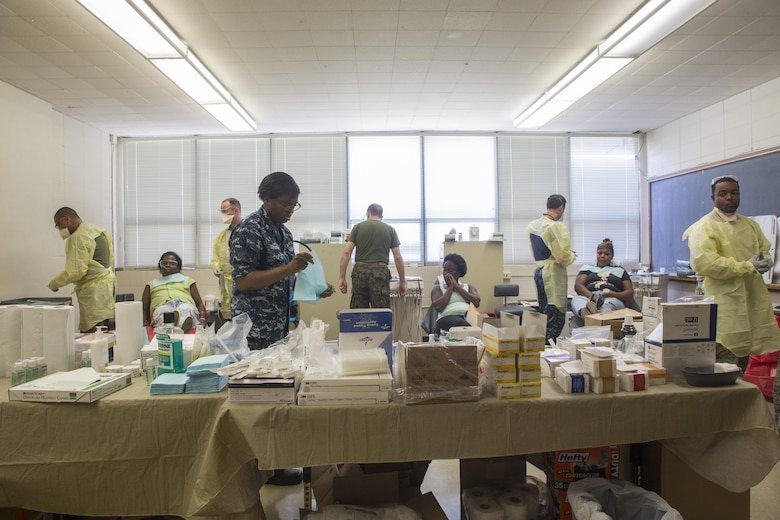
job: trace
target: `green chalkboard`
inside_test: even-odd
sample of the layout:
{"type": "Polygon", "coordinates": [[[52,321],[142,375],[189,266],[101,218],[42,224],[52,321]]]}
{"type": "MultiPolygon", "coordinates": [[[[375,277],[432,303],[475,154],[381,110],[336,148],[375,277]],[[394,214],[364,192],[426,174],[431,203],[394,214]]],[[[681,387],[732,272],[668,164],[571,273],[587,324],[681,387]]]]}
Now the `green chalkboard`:
{"type": "Polygon", "coordinates": [[[723,175],[735,175],[739,178],[741,198],[739,213],[748,216],[780,214],[780,152],[774,152],[671,177],[650,181],[651,245],[652,269],[656,271],[663,267],[671,272],[675,272],[677,260],[689,260],[688,244],[682,240],[682,234],[691,224],[713,209],[711,194],[711,178],[723,175]]]}

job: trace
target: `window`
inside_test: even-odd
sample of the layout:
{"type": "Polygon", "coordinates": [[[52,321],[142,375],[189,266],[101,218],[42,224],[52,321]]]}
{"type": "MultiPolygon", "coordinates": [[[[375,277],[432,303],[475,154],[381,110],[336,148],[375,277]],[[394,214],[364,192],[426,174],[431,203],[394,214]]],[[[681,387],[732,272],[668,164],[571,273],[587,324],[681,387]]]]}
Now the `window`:
{"type": "Polygon", "coordinates": [[[611,238],[615,251],[614,259],[623,263],[639,261],[640,241],[640,181],[637,154],[638,141],[633,137],[571,137],[571,197],[567,209],[573,248],[578,254],[578,262],[586,263],[595,262],[596,247],[605,238],[611,238]]]}
{"type": "Polygon", "coordinates": [[[224,228],[219,219],[219,203],[230,196],[240,200],[245,217],[260,206],[256,191],[262,178],[272,171],[287,171],[301,187],[300,208],[288,224],[295,238],[330,235],[330,231],[342,231],[363,220],[369,203],[380,203],[384,209],[384,220],[395,228],[402,243],[401,252],[406,262],[438,264],[444,235],[452,229],[468,238],[469,228],[477,225],[481,241],[489,238],[491,231],[504,234],[504,263],[514,264],[532,261],[525,226],[544,212],[547,196],[559,192],[569,200],[564,220],[571,233],[574,249],[584,263],[594,257],[596,245],[606,236],[613,240],[616,260],[638,262],[640,246],[639,199],[640,178],[636,155],[638,140],[635,136],[423,135],[335,136],[160,139],[121,139],[118,148],[117,184],[124,187],[124,197],[118,203],[117,235],[124,247],[124,259],[117,253],[119,267],[154,267],[163,251],[176,250],[188,266],[209,266],[214,238],[224,228]]]}

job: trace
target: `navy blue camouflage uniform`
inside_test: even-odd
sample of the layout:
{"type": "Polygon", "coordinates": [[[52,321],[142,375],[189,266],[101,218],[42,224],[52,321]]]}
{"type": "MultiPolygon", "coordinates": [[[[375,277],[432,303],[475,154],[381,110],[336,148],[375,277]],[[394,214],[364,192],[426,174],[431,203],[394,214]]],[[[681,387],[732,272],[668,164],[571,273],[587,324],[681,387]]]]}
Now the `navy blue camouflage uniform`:
{"type": "MultiPolygon", "coordinates": [[[[230,238],[230,261],[234,280],[257,270],[267,270],[285,265],[291,262],[295,255],[292,233],[284,224],[275,224],[268,216],[263,206],[239,223],[233,231],[230,238]]],[[[231,304],[231,312],[234,317],[246,311],[253,323],[248,338],[249,348],[253,350],[263,349],[286,336],[289,330],[290,302],[290,293],[294,283],[294,274],[259,290],[238,291],[234,282],[231,304]]]]}

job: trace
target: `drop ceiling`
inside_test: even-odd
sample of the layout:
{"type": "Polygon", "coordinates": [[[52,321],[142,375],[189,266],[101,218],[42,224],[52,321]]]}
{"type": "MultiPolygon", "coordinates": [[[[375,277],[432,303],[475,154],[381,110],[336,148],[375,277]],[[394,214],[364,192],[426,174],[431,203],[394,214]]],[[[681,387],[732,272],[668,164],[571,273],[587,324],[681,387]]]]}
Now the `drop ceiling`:
{"type": "MultiPolygon", "coordinates": [[[[258,133],[514,131],[512,121],[644,2],[640,0],[152,0],[148,1],[256,120],[258,133]]],[[[0,0],[0,79],[52,105],[55,110],[116,136],[159,136],[225,133],[229,132],[114,33],[73,0],[0,0]]],[[[540,130],[546,132],[623,132],[648,131],[780,76],[780,3],[776,0],[719,0],[540,130]]]]}

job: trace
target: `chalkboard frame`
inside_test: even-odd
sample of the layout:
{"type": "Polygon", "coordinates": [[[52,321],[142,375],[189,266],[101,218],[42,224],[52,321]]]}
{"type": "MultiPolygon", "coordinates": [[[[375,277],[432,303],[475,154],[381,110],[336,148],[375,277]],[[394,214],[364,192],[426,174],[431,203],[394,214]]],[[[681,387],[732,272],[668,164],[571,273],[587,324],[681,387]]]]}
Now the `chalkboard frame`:
{"type": "Polygon", "coordinates": [[[650,200],[650,242],[652,269],[658,271],[663,268],[670,272],[675,272],[678,260],[689,261],[689,250],[686,241],[682,241],[682,234],[690,225],[714,209],[711,198],[711,180],[715,177],[725,175],[737,175],[740,185],[740,202],[739,213],[748,216],[780,214],[780,148],[774,148],[753,155],[671,175],[649,180],[650,200]]]}

